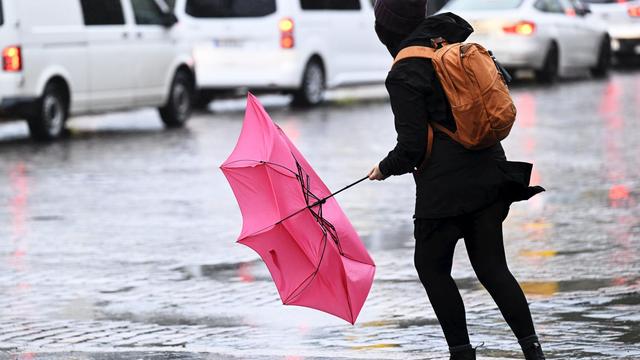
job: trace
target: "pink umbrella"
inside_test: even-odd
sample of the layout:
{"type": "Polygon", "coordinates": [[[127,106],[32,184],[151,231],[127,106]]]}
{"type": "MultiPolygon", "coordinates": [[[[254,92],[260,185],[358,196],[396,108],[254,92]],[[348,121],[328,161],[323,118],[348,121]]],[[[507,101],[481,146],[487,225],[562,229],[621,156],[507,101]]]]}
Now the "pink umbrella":
{"type": "MultiPolygon", "coordinates": [[[[332,314],[354,324],[371,288],[375,271],[375,265],[350,222],[339,206],[333,195],[305,159],[283,132],[271,119],[257,99],[249,93],[245,118],[241,134],[234,151],[221,167],[231,186],[238,201],[243,217],[243,227],[238,242],[255,250],[265,262],[277,287],[283,304],[309,307],[332,314]]],[[[367,179],[366,177],[340,191],[367,179]]]]}

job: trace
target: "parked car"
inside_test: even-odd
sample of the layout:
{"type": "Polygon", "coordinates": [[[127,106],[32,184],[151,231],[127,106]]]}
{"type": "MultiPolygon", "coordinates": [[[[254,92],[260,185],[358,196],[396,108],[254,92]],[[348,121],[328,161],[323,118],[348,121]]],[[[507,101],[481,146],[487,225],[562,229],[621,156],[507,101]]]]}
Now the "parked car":
{"type": "Polygon", "coordinates": [[[610,66],[610,38],[603,23],[586,18],[586,12],[572,6],[568,0],[499,0],[495,1],[453,0],[442,10],[455,12],[471,22],[476,31],[468,41],[480,43],[493,52],[499,61],[508,69],[533,69],[540,82],[552,82],[569,68],[587,68],[596,76],[605,76],[610,66]]]}
{"type": "Polygon", "coordinates": [[[176,0],[175,11],[182,24],[193,37],[197,81],[200,92],[200,105],[206,104],[215,95],[239,89],[248,89],[255,92],[278,92],[292,94],[296,105],[316,105],[323,101],[325,89],[346,85],[383,82],[392,60],[384,47],[380,44],[374,31],[374,15],[371,0],[245,0],[223,1],[199,0],[176,0]]]}
{"type": "Polygon", "coordinates": [[[162,120],[167,127],[180,127],[189,119],[194,83],[193,62],[188,44],[179,42],[173,26],[177,20],[163,0],[60,0],[52,1],[30,0],[0,0],[0,50],[2,54],[2,68],[0,72],[0,120],[23,118],[27,120],[32,138],[40,140],[52,140],[62,135],[68,115],[83,114],[146,107],[158,107],[162,120]]]}
{"type": "Polygon", "coordinates": [[[614,56],[622,61],[635,60],[640,59],[640,1],[612,0],[582,0],[589,5],[592,16],[605,22],[608,26],[608,31],[612,39],[612,48],[614,56]]]}

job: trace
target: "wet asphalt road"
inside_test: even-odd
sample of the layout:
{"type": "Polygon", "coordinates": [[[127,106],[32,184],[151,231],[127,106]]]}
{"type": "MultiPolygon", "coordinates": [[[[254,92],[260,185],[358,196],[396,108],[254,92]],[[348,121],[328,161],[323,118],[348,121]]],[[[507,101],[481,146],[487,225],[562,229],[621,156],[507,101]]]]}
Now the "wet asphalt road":
{"type": "MultiPolygon", "coordinates": [[[[249,249],[234,243],[242,221],[232,193],[218,167],[232,150],[241,127],[243,100],[213,103],[214,112],[197,115],[186,130],[164,132],[153,110],[73,119],[69,139],[45,146],[27,141],[25,124],[0,124],[0,359],[320,359],[351,358],[374,359],[433,359],[445,357],[446,344],[413,268],[412,212],[414,191],[410,175],[380,183],[366,182],[338,197],[377,263],[376,283],[355,327],[313,310],[282,306],[265,267],[249,249]]],[[[520,113],[517,126],[505,145],[509,158],[535,163],[534,183],[544,185],[548,191],[528,202],[514,205],[505,226],[506,248],[511,268],[527,293],[542,342],[551,359],[640,359],[640,70],[617,71],[607,80],[566,81],[550,89],[523,82],[512,88],[520,113]]],[[[360,178],[393,147],[395,138],[390,110],[381,88],[337,92],[330,104],[307,112],[289,109],[282,98],[266,98],[271,114],[333,190],[360,178]]],[[[515,341],[491,299],[475,279],[463,246],[458,247],[454,272],[466,304],[473,343],[486,343],[479,351],[485,358],[520,358],[515,341]]]]}

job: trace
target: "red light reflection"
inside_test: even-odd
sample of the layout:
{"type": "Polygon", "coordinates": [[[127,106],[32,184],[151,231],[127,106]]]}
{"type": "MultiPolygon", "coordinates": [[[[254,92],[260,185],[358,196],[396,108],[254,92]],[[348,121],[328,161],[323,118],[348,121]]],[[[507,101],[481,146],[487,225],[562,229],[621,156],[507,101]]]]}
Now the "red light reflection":
{"type": "MultiPolygon", "coordinates": [[[[622,101],[625,89],[619,81],[612,80],[607,87],[602,97],[600,108],[600,114],[605,122],[604,141],[604,163],[606,167],[607,183],[611,184],[608,191],[607,198],[610,208],[627,208],[635,205],[628,182],[628,165],[625,158],[623,138],[625,134],[625,125],[622,101]]],[[[611,261],[618,267],[628,266],[637,262],[638,252],[633,245],[631,228],[637,224],[637,220],[632,216],[625,214],[620,214],[616,219],[616,226],[607,232],[616,249],[611,261]]],[[[621,284],[627,279],[620,278],[615,281],[621,284]]]]}
{"type": "MultiPolygon", "coordinates": [[[[525,156],[525,160],[535,163],[535,157],[538,146],[538,139],[535,130],[537,122],[537,99],[531,92],[524,92],[515,98],[516,105],[518,110],[517,124],[521,127],[524,135],[521,145],[525,156]]],[[[531,209],[541,209],[543,206],[543,197],[537,196],[527,201],[527,206],[531,209]]],[[[537,168],[534,166],[531,177],[531,184],[536,185],[541,184],[543,180],[541,175],[537,168]]]]}
{"type": "Polygon", "coordinates": [[[27,211],[29,188],[25,165],[21,163],[11,169],[9,175],[11,192],[13,195],[9,200],[11,231],[11,237],[14,249],[10,257],[9,261],[13,268],[17,270],[24,270],[25,264],[25,259],[27,252],[27,245],[24,239],[27,231],[27,211]]]}
{"type": "Polygon", "coordinates": [[[238,271],[238,275],[241,281],[243,282],[250,283],[255,281],[255,278],[252,273],[252,268],[251,264],[247,263],[243,263],[239,266],[238,271]]]}
{"type": "Polygon", "coordinates": [[[531,128],[535,126],[537,117],[536,110],[537,105],[535,97],[530,93],[524,93],[517,98],[518,117],[518,121],[519,125],[525,128],[531,128]]]}

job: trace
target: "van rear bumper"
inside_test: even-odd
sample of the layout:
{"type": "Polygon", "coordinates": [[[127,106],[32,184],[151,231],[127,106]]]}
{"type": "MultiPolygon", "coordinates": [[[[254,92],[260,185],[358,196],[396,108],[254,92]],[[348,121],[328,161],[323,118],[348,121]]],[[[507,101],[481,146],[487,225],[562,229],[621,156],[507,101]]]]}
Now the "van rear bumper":
{"type": "Polygon", "coordinates": [[[258,57],[253,51],[241,50],[222,50],[200,49],[196,48],[194,55],[196,62],[196,76],[199,89],[225,89],[244,88],[272,90],[281,89],[294,89],[300,86],[306,58],[296,50],[284,50],[262,51],[258,57]]]}
{"type": "Polygon", "coordinates": [[[35,111],[38,99],[37,97],[5,97],[0,100],[0,119],[8,119],[25,118],[30,116],[35,111]]]}

